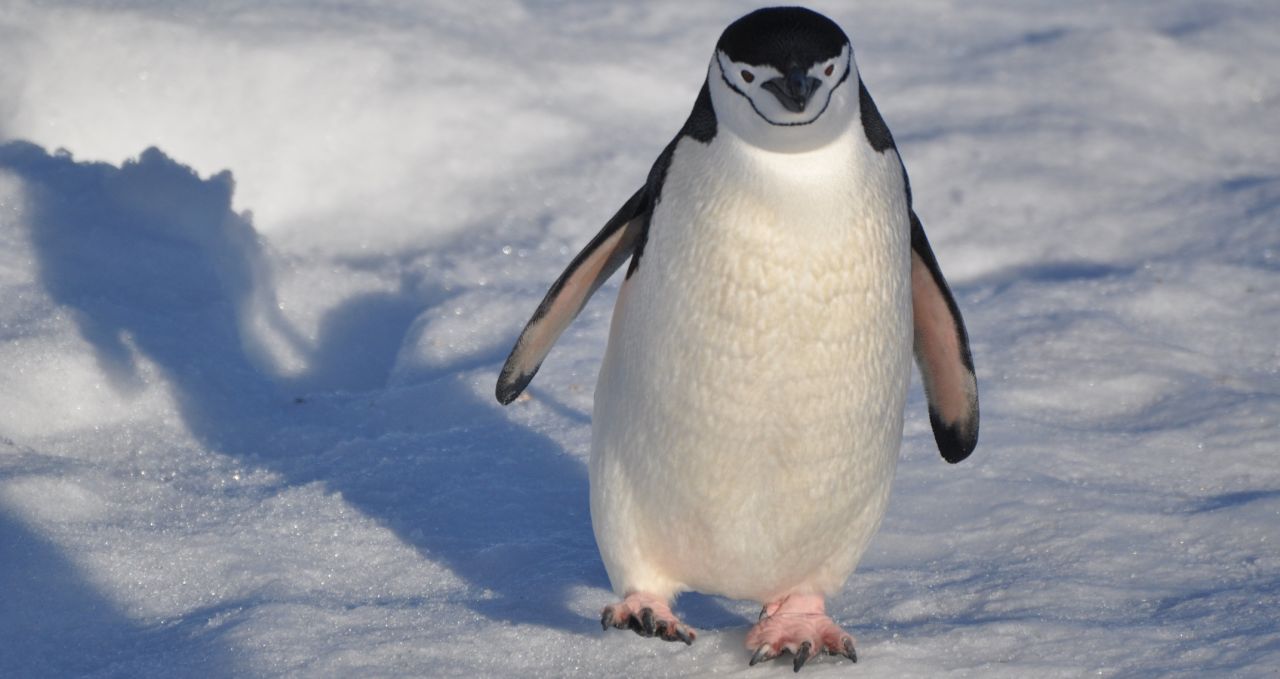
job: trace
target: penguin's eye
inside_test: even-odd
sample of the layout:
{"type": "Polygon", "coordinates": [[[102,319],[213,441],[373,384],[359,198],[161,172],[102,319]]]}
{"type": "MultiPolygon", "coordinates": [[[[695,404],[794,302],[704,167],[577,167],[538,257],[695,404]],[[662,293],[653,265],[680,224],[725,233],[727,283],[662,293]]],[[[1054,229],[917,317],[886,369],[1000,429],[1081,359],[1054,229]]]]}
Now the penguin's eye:
{"type": "Polygon", "coordinates": [[[749,84],[754,81],[755,77],[750,71],[744,69],[741,71],[741,75],[744,81],[749,84]]]}
{"type": "Polygon", "coordinates": [[[825,76],[831,76],[834,71],[834,64],[829,64],[824,71],[825,76]]]}

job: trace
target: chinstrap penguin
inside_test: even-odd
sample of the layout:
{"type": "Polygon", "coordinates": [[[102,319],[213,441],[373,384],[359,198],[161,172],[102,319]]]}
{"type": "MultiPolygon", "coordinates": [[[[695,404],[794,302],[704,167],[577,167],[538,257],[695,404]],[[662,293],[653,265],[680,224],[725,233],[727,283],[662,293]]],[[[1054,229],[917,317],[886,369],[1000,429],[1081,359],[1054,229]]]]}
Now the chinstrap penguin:
{"type": "Polygon", "coordinates": [[[595,393],[589,471],[592,524],[618,602],[604,609],[601,624],[691,644],[697,634],[669,606],[680,591],[695,591],[760,602],[762,616],[746,637],[752,665],[790,651],[796,671],[821,651],[856,659],[852,637],[825,614],[825,598],[842,589],[883,517],[898,456],[913,352],[923,378],[935,440],[948,463],[969,456],[979,435],[977,386],[964,323],[912,206],[910,184],[892,138],[858,73],[851,44],[838,24],[803,8],[765,8],[741,17],[722,32],[688,121],[655,161],[646,181],[578,255],[546,294],[502,368],[495,395],[507,405],[527,386],[555,341],[595,291],[629,259],[595,393]]]}

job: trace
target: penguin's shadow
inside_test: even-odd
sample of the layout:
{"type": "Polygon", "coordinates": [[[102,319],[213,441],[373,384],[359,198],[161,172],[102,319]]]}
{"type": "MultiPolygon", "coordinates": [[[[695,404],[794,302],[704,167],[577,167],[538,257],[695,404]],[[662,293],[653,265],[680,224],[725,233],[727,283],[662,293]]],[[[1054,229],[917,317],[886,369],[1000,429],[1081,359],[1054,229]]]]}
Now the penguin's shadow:
{"type": "MultiPolygon", "coordinates": [[[[595,618],[566,604],[579,588],[609,589],[590,526],[586,468],[551,439],[511,421],[496,405],[477,396],[462,370],[502,360],[503,350],[497,346],[462,358],[421,383],[388,389],[388,373],[413,320],[422,312],[451,300],[442,289],[410,280],[397,291],[361,295],[338,305],[322,320],[317,340],[306,341],[278,311],[267,253],[247,217],[231,210],[233,182],[229,172],[205,180],[154,148],[122,167],[80,162],[24,142],[0,144],[0,169],[19,176],[26,185],[31,243],[41,286],[72,318],[114,391],[126,400],[149,387],[153,369],[173,393],[185,428],[209,449],[281,475],[284,488],[318,482],[458,578],[466,589],[457,599],[490,619],[594,635],[595,618]],[[258,309],[260,320],[307,360],[304,373],[286,377],[245,339],[246,310],[258,309]]],[[[390,603],[375,596],[352,605],[390,603]]]]}

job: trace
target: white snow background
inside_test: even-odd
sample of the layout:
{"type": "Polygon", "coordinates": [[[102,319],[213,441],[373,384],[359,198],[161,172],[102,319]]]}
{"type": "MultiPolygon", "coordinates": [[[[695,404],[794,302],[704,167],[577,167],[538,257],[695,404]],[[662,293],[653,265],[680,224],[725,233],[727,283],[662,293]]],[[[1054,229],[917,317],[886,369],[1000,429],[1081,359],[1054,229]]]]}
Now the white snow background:
{"type": "MultiPolygon", "coordinates": [[[[617,281],[604,288],[551,354],[525,400],[501,409],[491,395],[498,366],[550,282],[631,192],[689,112],[720,30],[755,3],[498,0],[484,2],[2,1],[0,16],[0,677],[784,676],[790,663],[747,669],[743,637],[757,610],[750,604],[687,594],[676,607],[701,634],[692,648],[599,629],[598,612],[611,598],[589,525],[585,468],[591,399],[617,281]]],[[[911,396],[902,461],[888,515],[865,560],[829,609],[859,638],[858,666],[821,657],[804,674],[874,677],[1273,677],[1280,673],[1280,33],[1280,5],[1272,0],[830,2],[815,3],[851,33],[864,79],[895,134],[911,175],[918,208],[969,324],[983,399],[982,438],[974,457],[952,468],[937,456],[918,386],[911,396]]]]}

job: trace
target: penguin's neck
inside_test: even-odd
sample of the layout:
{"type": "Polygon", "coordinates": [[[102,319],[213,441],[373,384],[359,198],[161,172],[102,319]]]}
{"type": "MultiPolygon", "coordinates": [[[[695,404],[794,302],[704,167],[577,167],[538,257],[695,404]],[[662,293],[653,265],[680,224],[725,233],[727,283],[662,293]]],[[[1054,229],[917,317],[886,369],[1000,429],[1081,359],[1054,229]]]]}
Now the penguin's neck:
{"type": "Polygon", "coordinates": [[[847,217],[852,196],[883,176],[884,155],[873,153],[865,141],[854,134],[859,129],[852,126],[831,143],[814,150],[797,153],[772,152],[751,144],[727,130],[704,148],[688,150],[703,157],[700,164],[709,169],[717,185],[711,194],[757,207],[761,211],[774,213],[776,221],[798,228],[824,229],[847,217]]]}

